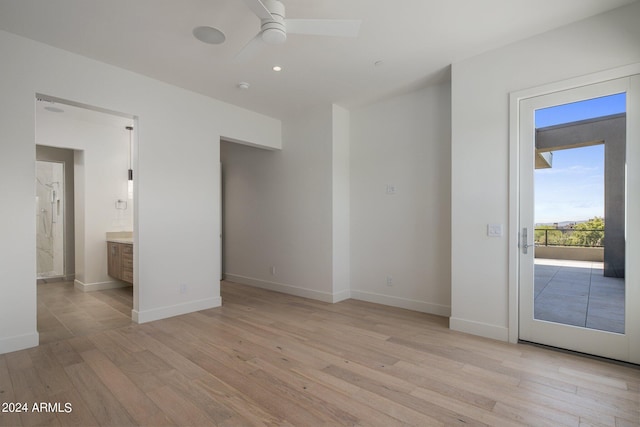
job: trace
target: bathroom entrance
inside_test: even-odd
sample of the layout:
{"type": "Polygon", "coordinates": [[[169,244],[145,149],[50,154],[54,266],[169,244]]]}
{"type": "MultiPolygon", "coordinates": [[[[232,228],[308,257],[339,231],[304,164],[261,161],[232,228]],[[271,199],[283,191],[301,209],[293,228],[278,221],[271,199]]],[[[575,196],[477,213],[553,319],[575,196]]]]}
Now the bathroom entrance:
{"type": "Polygon", "coordinates": [[[130,281],[122,281],[110,274],[108,266],[108,242],[114,233],[121,239],[134,234],[134,197],[129,192],[129,179],[132,175],[132,129],[135,118],[100,111],[39,94],[36,101],[35,137],[36,201],[35,211],[37,254],[37,326],[40,344],[49,343],[76,336],[85,336],[92,333],[129,325],[134,304],[134,289],[130,281]]]}

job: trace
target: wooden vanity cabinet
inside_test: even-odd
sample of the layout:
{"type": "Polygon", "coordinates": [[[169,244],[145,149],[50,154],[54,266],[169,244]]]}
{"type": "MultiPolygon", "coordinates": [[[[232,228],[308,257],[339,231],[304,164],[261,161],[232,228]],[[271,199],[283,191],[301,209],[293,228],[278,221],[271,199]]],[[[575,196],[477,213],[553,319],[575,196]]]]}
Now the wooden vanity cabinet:
{"type": "Polygon", "coordinates": [[[133,244],[114,242],[107,242],[108,248],[108,275],[116,279],[133,284],[133,244]]]}
{"type": "Polygon", "coordinates": [[[133,244],[121,244],[121,266],[120,264],[121,272],[121,280],[133,284],[133,244]]]}

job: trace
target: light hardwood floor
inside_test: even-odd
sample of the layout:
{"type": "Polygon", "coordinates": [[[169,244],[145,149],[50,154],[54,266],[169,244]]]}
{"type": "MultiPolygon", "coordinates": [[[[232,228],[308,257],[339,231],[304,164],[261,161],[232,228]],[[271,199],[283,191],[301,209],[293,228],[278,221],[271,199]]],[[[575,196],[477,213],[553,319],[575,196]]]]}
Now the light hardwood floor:
{"type": "Polygon", "coordinates": [[[132,287],[120,288],[87,293],[76,290],[72,282],[41,283],[37,285],[38,317],[38,330],[40,337],[40,344],[45,344],[76,336],[83,336],[132,324],[131,317],[131,312],[133,305],[133,296],[132,287]]]}
{"type": "Polygon", "coordinates": [[[223,307],[140,325],[135,324],[55,341],[30,349],[0,356],[0,401],[5,402],[49,402],[72,403],[71,413],[0,413],[0,425],[61,425],[330,426],[351,425],[370,426],[441,425],[629,426],[640,424],[640,371],[635,367],[607,362],[526,345],[512,345],[450,331],[444,318],[352,300],[328,304],[224,282],[222,286],[223,307]]]}

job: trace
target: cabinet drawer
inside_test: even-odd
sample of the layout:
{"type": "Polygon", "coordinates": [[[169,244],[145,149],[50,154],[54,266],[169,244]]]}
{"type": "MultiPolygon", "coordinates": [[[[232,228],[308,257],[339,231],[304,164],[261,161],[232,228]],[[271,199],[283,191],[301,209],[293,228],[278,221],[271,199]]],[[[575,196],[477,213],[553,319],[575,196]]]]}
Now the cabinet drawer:
{"type": "Polygon", "coordinates": [[[132,269],[133,267],[133,261],[132,257],[129,257],[123,256],[121,262],[121,267],[123,270],[126,269],[132,269]]]}
{"type": "Polygon", "coordinates": [[[121,280],[122,280],[129,283],[133,283],[133,271],[129,269],[123,269],[122,274],[121,280]]]}
{"type": "Polygon", "coordinates": [[[133,245],[129,244],[122,244],[122,253],[125,254],[133,254],[133,245]]]}

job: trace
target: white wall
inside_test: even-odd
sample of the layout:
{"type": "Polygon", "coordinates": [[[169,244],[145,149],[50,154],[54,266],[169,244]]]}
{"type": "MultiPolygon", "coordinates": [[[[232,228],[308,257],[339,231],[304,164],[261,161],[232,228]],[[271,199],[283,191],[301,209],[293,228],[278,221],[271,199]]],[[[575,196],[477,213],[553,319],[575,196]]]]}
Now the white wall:
{"type": "Polygon", "coordinates": [[[424,89],[385,101],[351,112],[351,295],[355,298],[447,316],[450,310],[450,86],[446,84],[424,89]],[[396,194],[386,194],[388,184],[396,187],[396,194]],[[392,286],[387,285],[387,276],[392,278],[392,286]]]}
{"type": "Polygon", "coordinates": [[[223,143],[224,217],[225,224],[224,251],[224,276],[229,280],[329,302],[334,301],[332,263],[332,218],[332,126],[333,108],[327,106],[283,122],[283,151],[267,151],[232,143],[223,143]],[[275,267],[275,274],[271,274],[271,267],[275,267]]]}
{"type": "Polygon", "coordinates": [[[453,64],[452,73],[452,308],[451,328],[502,340],[508,340],[508,273],[508,238],[515,238],[517,231],[514,226],[509,227],[503,238],[487,238],[486,229],[488,223],[508,224],[509,206],[509,93],[640,61],[640,2],[453,64]]]}
{"type": "Polygon", "coordinates": [[[136,172],[134,280],[137,284],[134,300],[134,315],[141,322],[219,305],[220,254],[219,249],[219,135],[260,145],[279,148],[281,135],[278,121],[108,65],[0,31],[0,56],[3,65],[0,80],[0,194],[12,203],[0,203],[0,233],[5,243],[0,250],[0,353],[36,345],[38,341],[36,326],[35,198],[34,193],[35,157],[35,97],[37,93],[138,116],[138,148],[134,168],[136,172]],[[187,285],[188,293],[180,294],[180,284],[187,285]]]}
{"type": "Polygon", "coordinates": [[[75,212],[81,211],[82,223],[76,226],[84,228],[83,239],[76,239],[76,245],[83,254],[85,265],[80,267],[80,272],[76,277],[76,283],[84,287],[91,288],[118,285],[118,282],[107,275],[107,253],[105,233],[113,231],[133,231],[133,200],[128,200],[127,187],[127,173],[129,158],[129,133],[125,126],[133,126],[133,120],[120,119],[121,125],[74,119],[66,113],[44,113],[36,114],[36,144],[83,151],[83,162],[75,169],[83,168],[77,172],[84,177],[84,182],[79,184],[79,191],[75,192],[75,212]],[[116,200],[127,201],[127,210],[116,209],[116,200]]]}
{"type": "Polygon", "coordinates": [[[332,225],[333,230],[332,241],[333,297],[334,302],[350,298],[350,270],[351,266],[350,249],[350,125],[350,113],[345,109],[333,104],[332,119],[332,225]]]}

